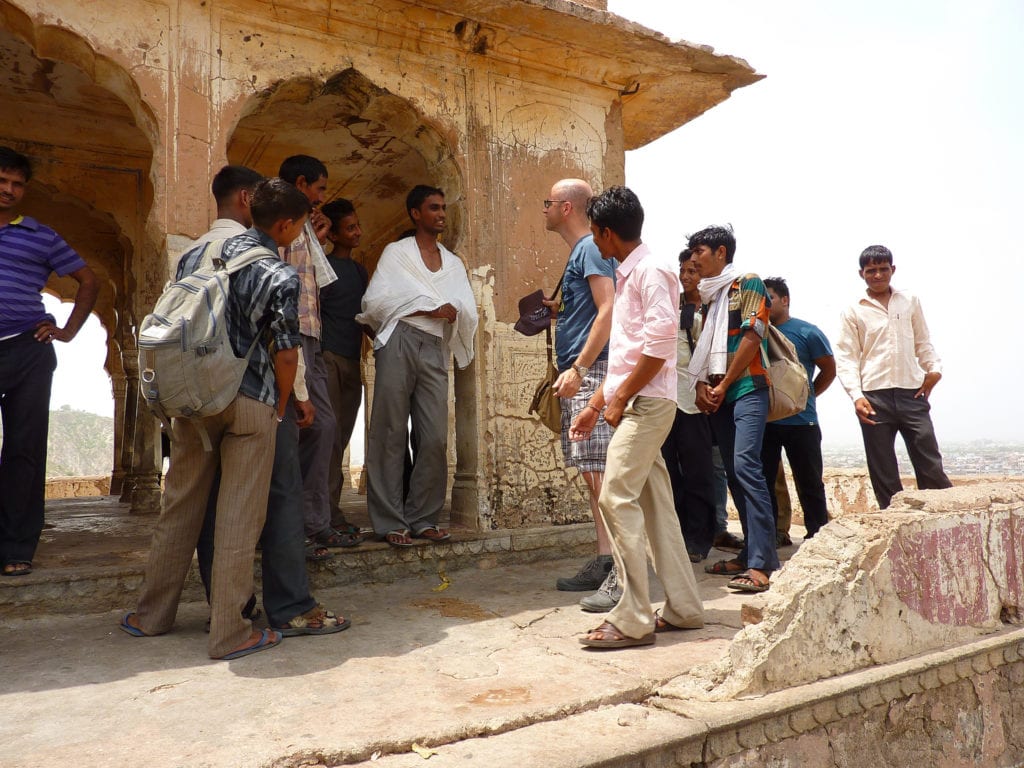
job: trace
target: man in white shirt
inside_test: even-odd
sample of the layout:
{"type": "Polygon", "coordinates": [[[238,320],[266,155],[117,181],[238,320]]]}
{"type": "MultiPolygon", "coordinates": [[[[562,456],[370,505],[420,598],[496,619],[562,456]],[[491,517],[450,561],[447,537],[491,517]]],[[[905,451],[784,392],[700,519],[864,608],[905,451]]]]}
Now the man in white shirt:
{"type": "Polygon", "coordinates": [[[453,356],[458,367],[466,368],[473,359],[478,316],[475,299],[462,261],[437,240],[446,227],[446,205],[443,191],[435,187],[417,184],[406,198],[406,209],[416,229],[415,234],[388,245],[383,252],[362,301],[363,312],[354,319],[374,332],[375,377],[366,456],[368,513],[375,532],[394,547],[411,547],[415,537],[436,543],[449,539],[450,533],[437,525],[446,499],[448,468],[447,461],[449,362],[453,356]],[[403,473],[410,421],[417,441],[408,494],[403,493],[403,473]]]}
{"type": "Polygon", "coordinates": [[[897,432],[902,435],[915,472],[918,489],[943,489],[952,485],[945,473],[930,416],[929,394],[941,377],[941,362],[933,347],[919,300],[909,292],[892,288],[890,284],[895,268],[891,251],[883,245],[873,245],[864,250],[860,257],[860,275],[867,284],[866,295],[842,313],[840,334],[836,347],[836,362],[839,379],[853,401],[861,426],[870,478],[880,508],[885,509],[902,486],[894,445],[897,432]]]}

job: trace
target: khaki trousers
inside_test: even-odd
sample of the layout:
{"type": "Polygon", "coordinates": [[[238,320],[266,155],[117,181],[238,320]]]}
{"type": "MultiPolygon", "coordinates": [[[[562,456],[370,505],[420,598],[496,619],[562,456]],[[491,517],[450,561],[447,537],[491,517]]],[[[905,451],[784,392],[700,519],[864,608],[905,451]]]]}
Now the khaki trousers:
{"type": "Polygon", "coordinates": [[[166,477],[160,517],[155,528],[143,587],[136,612],[139,626],[147,634],[154,635],[169,632],[174,622],[182,589],[202,527],[207,501],[218,465],[222,471],[218,495],[210,599],[212,624],[207,647],[211,658],[221,657],[244,643],[253,631],[250,620],[242,618],[242,610],[253,592],[253,567],[255,547],[265,521],[277,426],[275,411],[271,406],[240,394],[222,413],[202,420],[214,449],[205,452],[197,427],[186,419],[173,419],[170,466],[166,477]]]}
{"type": "Polygon", "coordinates": [[[649,550],[654,569],[665,590],[667,600],[661,615],[671,624],[695,628],[703,625],[703,608],[674,507],[670,478],[660,449],[671,429],[677,405],[670,400],[638,396],[625,411],[608,447],[606,471],[598,506],[612,538],[614,558],[624,595],[606,618],[626,636],[640,638],[654,631],[655,617],[650,603],[647,555],[649,550]]]}

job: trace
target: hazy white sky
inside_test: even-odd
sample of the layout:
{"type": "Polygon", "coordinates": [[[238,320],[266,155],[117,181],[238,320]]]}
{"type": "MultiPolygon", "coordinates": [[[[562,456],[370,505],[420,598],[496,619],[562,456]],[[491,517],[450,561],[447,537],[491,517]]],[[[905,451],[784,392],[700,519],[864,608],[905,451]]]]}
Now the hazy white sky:
{"type": "MultiPolygon", "coordinates": [[[[834,342],[840,310],[864,288],[857,274],[857,256],[867,244],[889,245],[897,267],[894,284],[920,295],[945,375],[931,397],[939,440],[1021,439],[1024,402],[1014,391],[1024,372],[1014,320],[1022,274],[1020,240],[1024,170],[1024,4],[1017,0],[864,0],[854,3],[825,3],[806,0],[714,0],[702,3],[659,0],[610,0],[608,9],[666,34],[742,58],[768,78],[734,93],[729,100],[664,138],[627,155],[627,182],[639,195],[647,214],[644,239],[654,247],[679,252],[687,234],[711,223],[732,222],[738,241],[736,264],[742,270],[785,277],[792,291],[792,314],[817,324],[834,342]]],[[[858,444],[861,438],[849,398],[837,383],[818,402],[825,444],[858,444]]]]}
{"type": "MultiPolygon", "coordinates": [[[[710,0],[700,3],[677,0],[610,0],[608,9],[676,38],[714,46],[718,52],[742,57],[768,78],[739,92],[700,118],[627,157],[627,183],[638,192],[647,212],[645,240],[656,248],[679,252],[687,234],[711,223],[732,222],[738,236],[737,267],[788,279],[794,315],[818,324],[834,341],[841,308],[855,299],[864,286],[857,274],[857,256],[866,245],[882,242],[893,250],[897,267],[894,283],[920,295],[946,373],[931,397],[939,440],[1019,439],[1024,420],[1024,400],[1013,391],[1024,375],[1013,319],[1022,275],[1019,218],[1024,207],[1024,53],[1024,4],[1017,0],[868,0],[844,4],[791,0],[710,0]]],[[[94,317],[72,345],[58,345],[60,360],[51,403],[112,415],[109,381],[97,363],[104,335],[94,317]]],[[[858,444],[859,432],[850,402],[838,383],[818,401],[826,445],[858,444]]]]}

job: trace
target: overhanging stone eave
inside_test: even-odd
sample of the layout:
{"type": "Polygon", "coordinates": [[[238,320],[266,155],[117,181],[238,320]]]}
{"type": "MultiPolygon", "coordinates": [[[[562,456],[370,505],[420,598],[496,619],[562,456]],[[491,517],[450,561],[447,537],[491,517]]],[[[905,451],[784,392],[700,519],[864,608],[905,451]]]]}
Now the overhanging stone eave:
{"type": "Polygon", "coordinates": [[[646,87],[643,80],[638,79],[639,90],[635,94],[623,97],[623,125],[625,150],[633,150],[642,147],[684,125],[729,98],[735,90],[757,82],[766,76],[752,72],[749,77],[743,78],[689,72],[657,81],[650,81],[646,87]],[[703,80],[705,86],[700,94],[696,94],[686,85],[688,81],[703,80]],[[680,91],[691,91],[680,99],[680,91]]]}
{"type": "MultiPolygon", "coordinates": [[[[458,14],[484,24],[498,26],[511,39],[533,38],[541,47],[546,43],[560,45],[567,55],[563,67],[568,76],[622,91],[625,149],[632,150],[642,146],[678,128],[728,98],[733,91],[764,79],[743,58],[715,53],[711,46],[672,40],[661,33],[607,11],[603,11],[566,0],[465,0],[458,14]]],[[[436,0],[421,0],[418,4],[451,14],[451,8],[436,0]]],[[[500,43],[487,53],[498,58],[508,58],[500,43]]],[[[518,50],[531,47],[515,45],[518,50]]],[[[534,67],[543,61],[530,62],[534,67]]]]}

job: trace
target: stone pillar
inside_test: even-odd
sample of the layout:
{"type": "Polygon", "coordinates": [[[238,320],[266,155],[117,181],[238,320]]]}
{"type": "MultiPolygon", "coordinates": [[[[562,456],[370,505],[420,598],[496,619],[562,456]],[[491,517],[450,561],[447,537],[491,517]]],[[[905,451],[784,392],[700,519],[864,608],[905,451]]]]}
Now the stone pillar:
{"type": "Polygon", "coordinates": [[[113,467],[110,482],[110,495],[121,496],[126,469],[124,447],[126,442],[125,425],[125,413],[127,380],[123,373],[111,373],[112,392],[114,401],[114,439],[112,463],[113,467]]]}
{"type": "Polygon", "coordinates": [[[161,473],[160,444],[158,422],[148,411],[139,394],[139,374],[137,352],[133,341],[126,343],[123,358],[126,382],[125,415],[125,463],[126,473],[123,480],[120,501],[131,505],[131,514],[154,514],[159,512],[161,491],[160,480],[161,473]]]}
{"type": "Polygon", "coordinates": [[[477,531],[481,528],[479,511],[480,496],[479,491],[478,462],[478,435],[476,360],[463,370],[454,370],[456,464],[451,503],[451,522],[477,531]]]}

